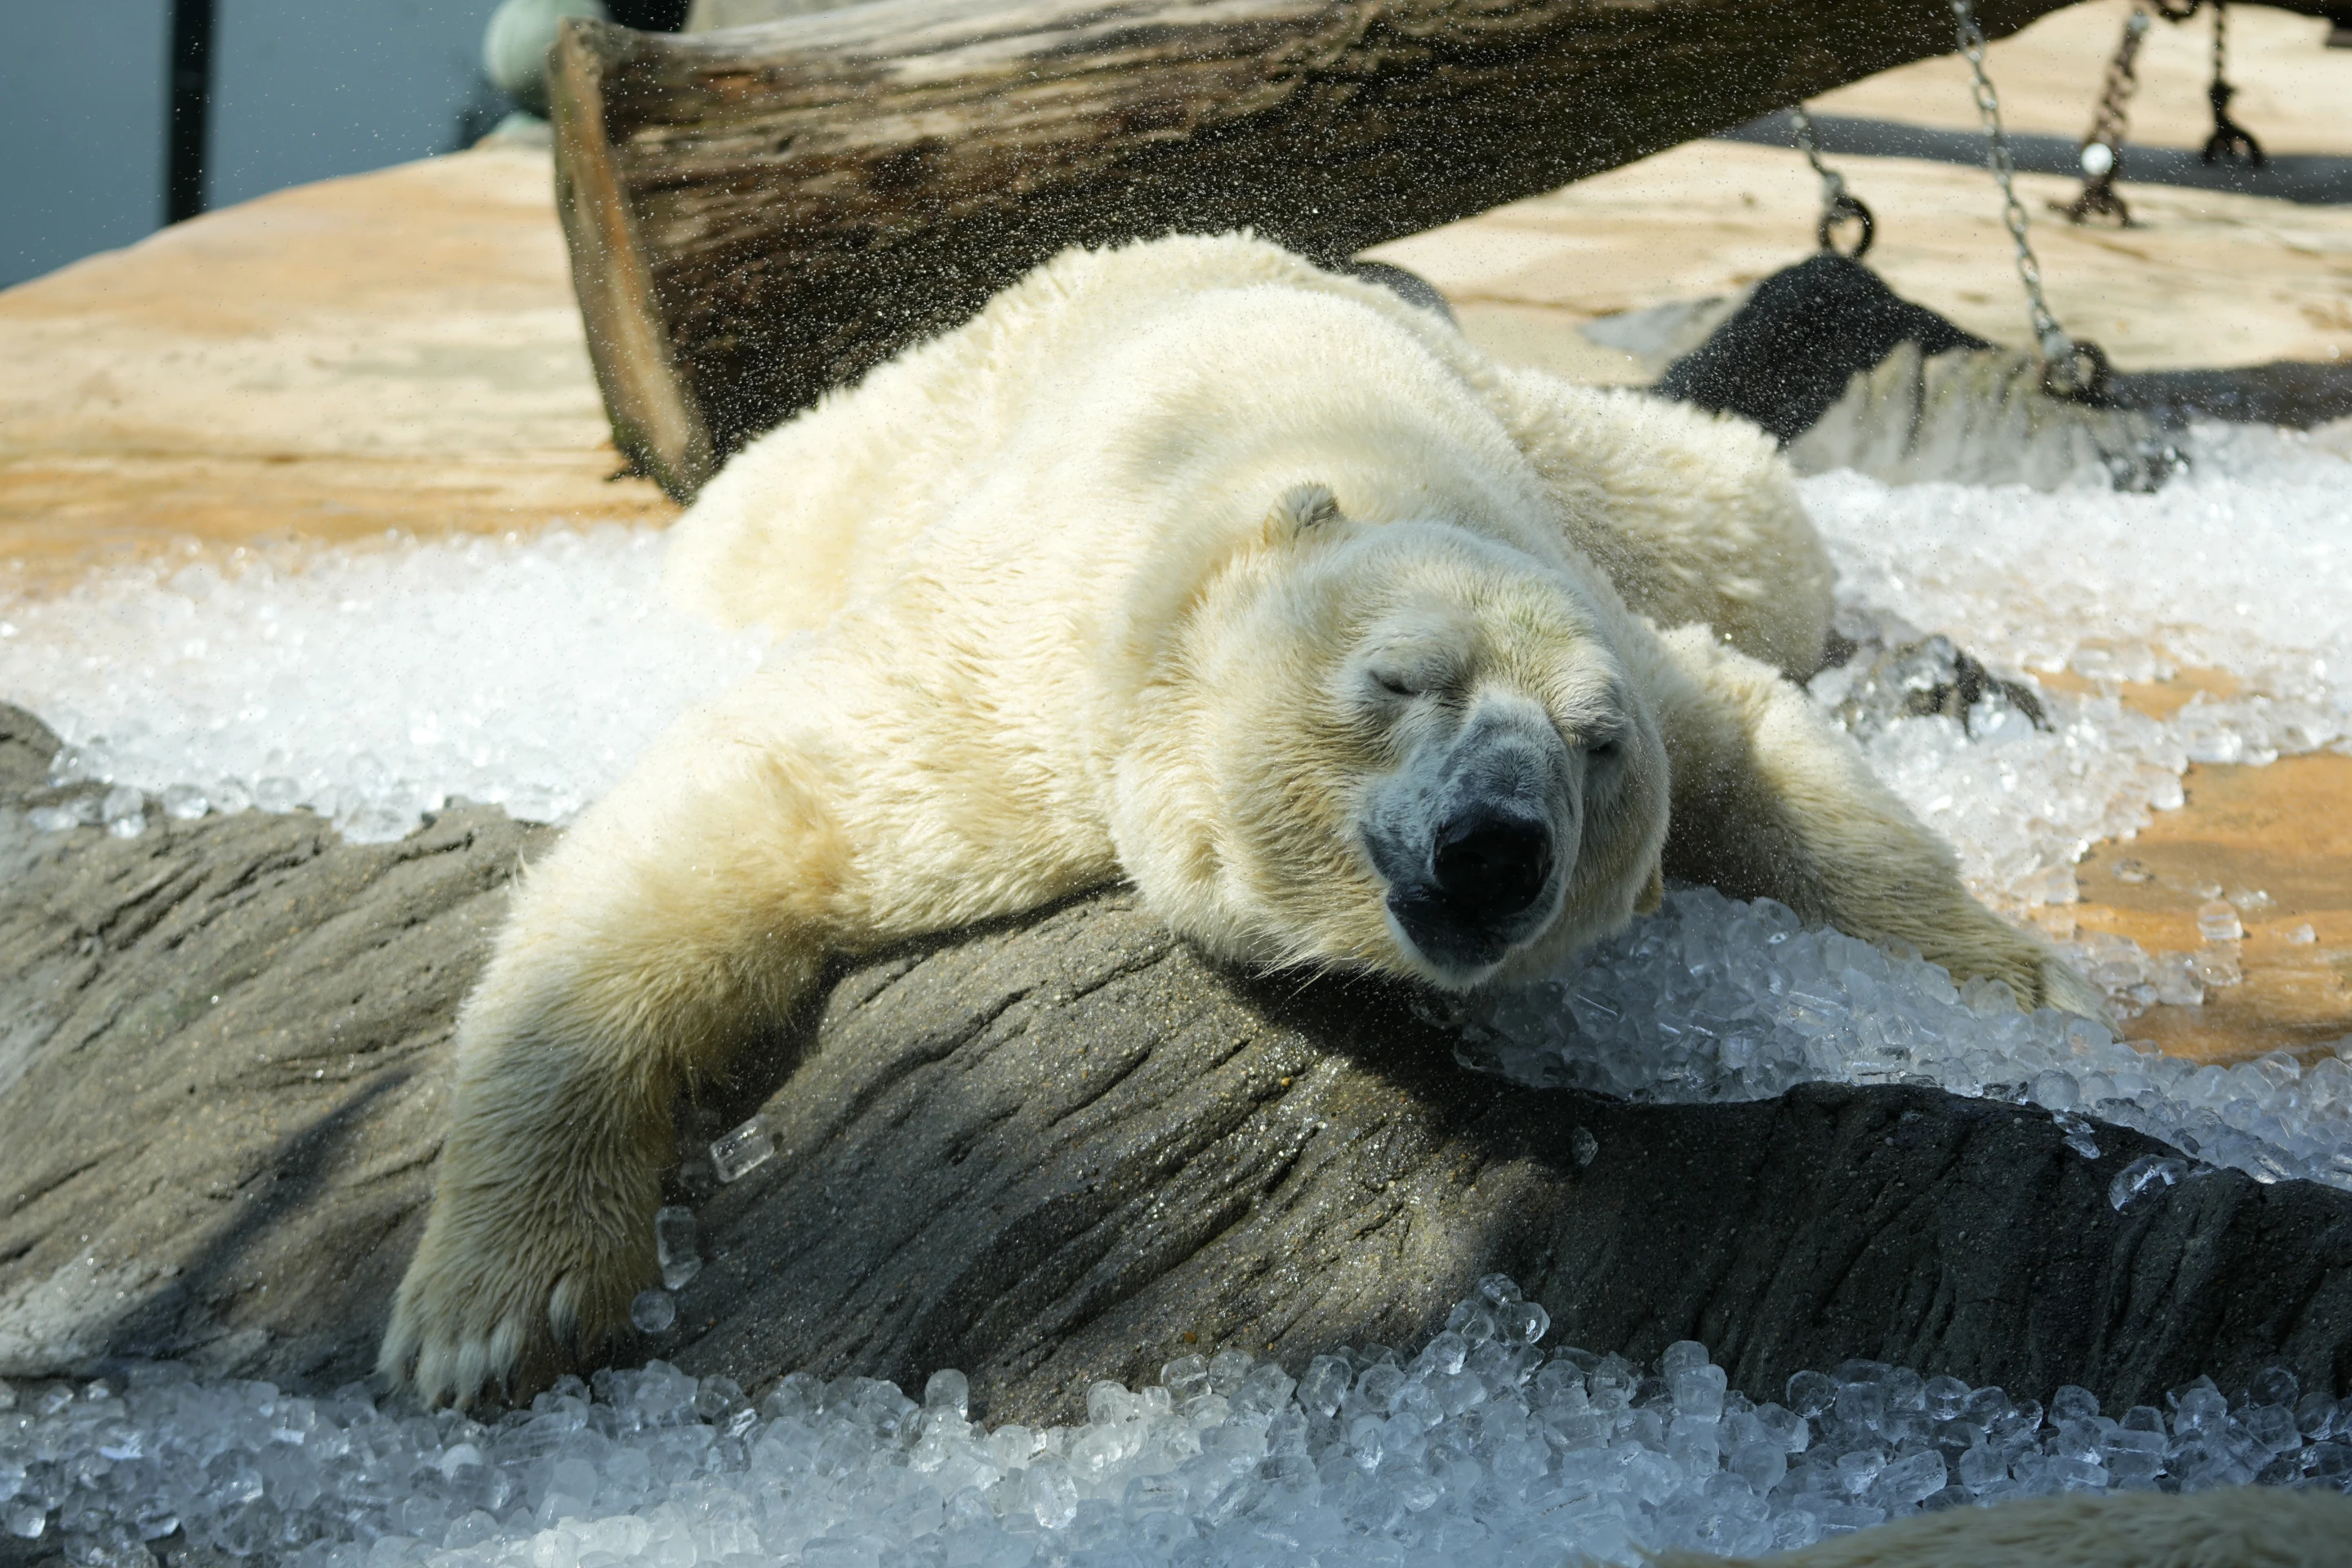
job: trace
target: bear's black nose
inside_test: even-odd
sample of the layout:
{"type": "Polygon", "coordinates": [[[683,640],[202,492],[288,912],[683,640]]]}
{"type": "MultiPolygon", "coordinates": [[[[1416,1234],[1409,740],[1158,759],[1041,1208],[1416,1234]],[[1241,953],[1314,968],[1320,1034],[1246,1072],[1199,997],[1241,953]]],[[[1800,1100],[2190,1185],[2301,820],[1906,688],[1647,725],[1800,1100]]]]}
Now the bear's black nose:
{"type": "Polygon", "coordinates": [[[1438,835],[1433,866],[1439,889],[1460,919],[1489,926],[1523,914],[1541,896],[1550,875],[1553,853],[1550,831],[1541,822],[1489,809],[1469,811],[1446,824],[1438,835]]]}

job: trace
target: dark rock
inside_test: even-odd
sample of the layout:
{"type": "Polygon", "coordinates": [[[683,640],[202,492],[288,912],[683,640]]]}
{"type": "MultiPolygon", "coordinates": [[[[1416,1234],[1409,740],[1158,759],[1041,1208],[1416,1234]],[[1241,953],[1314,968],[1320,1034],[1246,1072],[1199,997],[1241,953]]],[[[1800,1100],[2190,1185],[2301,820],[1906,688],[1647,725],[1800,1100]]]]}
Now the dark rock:
{"type": "Polygon", "coordinates": [[[1844,393],[1853,375],[1880,364],[1899,342],[1915,342],[1925,355],[1991,346],[1937,313],[1897,296],[1866,264],[1826,250],[1769,277],[1704,343],[1672,364],[1654,389],[1662,396],[1748,418],[1785,445],[1811,427],[1844,393]]]}
{"type": "MultiPolygon", "coordinates": [[[[2228,1388],[2281,1360],[2310,1388],[2344,1393],[2352,1375],[2352,1195],[2211,1172],[2114,1211],[2106,1184],[2151,1141],[2107,1127],[2086,1162],[2044,1112],[1908,1088],[1810,1087],[1765,1103],[1660,1108],[1512,1085],[1458,1066],[1455,1037],[1413,993],[1382,984],[1239,976],[1205,966],[1119,892],[845,968],[816,1015],[780,1038],[766,1067],[688,1110],[696,1141],[765,1106],[780,1155],[699,1204],[706,1258],[669,1339],[620,1348],[757,1385],[793,1368],[885,1375],[913,1388],[940,1365],[961,1366],[992,1420],[1071,1418],[1093,1379],[1148,1380],[1172,1355],[1234,1344],[1294,1366],[1335,1342],[1414,1344],[1485,1272],[1510,1272],[1555,1315],[1551,1340],[1651,1356],[1676,1339],[1704,1340],[1745,1390],[1769,1397],[1792,1371],[1872,1357],[2043,1397],[2066,1382],[2130,1403],[2210,1372],[2228,1388]]],[[[204,1370],[320,1389],[363,1372],[419,1225],[443,1115],[453,1013],[481,963],[513,869],[552,838],[486,809],[453,811],[397,846],[349,847],[312,817],[241,815],[111,840],[94,829],[39,836],[0,802],[0,1373],[81,1371],[123,1356],[185,1356],[204,1370]]],[[[55,742],[23,716],[0,709],[0,777],[20,801],[55,742]]]]}

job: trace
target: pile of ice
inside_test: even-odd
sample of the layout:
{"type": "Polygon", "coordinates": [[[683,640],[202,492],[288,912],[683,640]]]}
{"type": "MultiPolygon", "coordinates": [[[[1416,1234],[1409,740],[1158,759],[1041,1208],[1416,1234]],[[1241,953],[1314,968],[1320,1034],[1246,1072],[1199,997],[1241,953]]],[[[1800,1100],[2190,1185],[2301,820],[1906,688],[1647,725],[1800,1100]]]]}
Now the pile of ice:
{"type": "MultiPolygon", "coordinates": [[[[1478,1063],[1526,1082],[1578,1087],[1654,1102],[1770,1098],[1801,1082],[1915,1083],[2038,1105],[2068,1119],[2085,1115],[2145,1131],[2211,1164],[2242,1170],[2263,1181],[2305,1177],[2352,1190],[2352,1056],[2346,1046],[2300,1060],[2282,1051],[2226,1068],[2135,1049],[2101,1026],[2047,1008],[2022,1013],[2006,986],[1982,979],[1957,990],[1940,967],[1824,929],[1805,930],[1792,911],[1772,901],[1736,902],[1707,888],[1672,891],[1659,914],[1588,953],[1580,967],[1556,979],[1479,998],[1469,1010],[1478,1063]]],[[[2086,1131],[2077,1148],[2097,1157],[2086,1131]]]]}
{"type": "MultiPolygon", "coordinates": [[[[2044,731],[1998,703],[1971,725],[1939,717],[1889,724],[1863,738],[1874,767],[1917,813],[1955,844],[1973,886],[1998,905],[2065,904],[2074,899],[2073,867],[2093,840],[2127,835],[2182,800],[2179,776],[2189,762],[2265,763],[2284,754],[2347,747],[2352,723],[2352,524],[2345,497],[2352,466],[2303,436],[2247,426],[2199,426],[2196,466],[2151,496],[2087,487],[2053,493],[1935,483],[1895,489],[1848,472],[1802,480],[1805,505],[1828,539],[1839,570],[1843,628],[1867,641],[1898,645],[1938,630],[2002,672],[2067,673],[2096,684],[2092,697],[2042,694],[2054,726],[2044,731]],[[2200,695],[2162,723],[2129,710],[2117,700],[2123,682],[2164,679],[2183,669],[2221,671],[2241,688],[2226,700],[2200,695]]],[[[1845,696],[1854,666],[1818,677],[1814,693],[1833,705],[1845,696]]]]}
{"type": "Polygon", "coordinates": [[[1082,1426],[986,1429],[970,1421],[962,1374],[933,1374],[919,1404],[886,1381],[790,1375],[754,1404],[728,1379],[695,1380],[663,1363],[565,1384],[495,1424],[380,1408],[360,1386],[312,1401],[255,1382],[201,1385],[173,1365],[134,1366],[104,1382],[0,1387],[0,1517],[18,1538],[60,1537],[73,1564],[137,1568],[181,1542],[303,1568],[609,1568],[622,1562],[732,1568],[1150,1568],[1159,1564],[1521,1564],[1589,1555],[1633,1566],[1646,1548],[1756,1554],[1929,1510],[2066,1490],[2269,1484],[2352,1486],[2352,1402],[2305,1394],[2279,1369],[2231,1400],[2203,1378],[2166,1401],[2107,1415],[2086,1390],[2061,1388],[2049,1406],[1865,1361],[1790,1378],[1782,1403],[1755,1404],[1695,1342],[1674,1344],[1649,1368],[1613,1354],[1538,1350],[1548,1314],[1494,1276],[1413,1355],[1373,1346],[1316,1357],[1298,1377],[1233,1349],[1170,1362],[1153,1387],[1095,1384],[1082,1426]]]}
{"type": "Polygon", "coordinates": [[[291,563],[206,557],[98,573],[59,595],[0,603],[0,697],[40,714],[69,745],[53,768],[56,784],[92,780],[116,787],[83,795],[40,823],[55,829],[95,819],[127,836],[142,830],[149,794],[173,816],[198,817],[209,811],[314,809],[358,841],[397,839],[453,796],[501,805],[519,818],[562,822],[615,783],[659,731],[694,701],[726,689],[759,665],[763,641],[719,632],[663,608],[657,588],[662,533],[609,525],[583,533],[562,528],[525,537],[468,537],[323,552],[291,563]]]}

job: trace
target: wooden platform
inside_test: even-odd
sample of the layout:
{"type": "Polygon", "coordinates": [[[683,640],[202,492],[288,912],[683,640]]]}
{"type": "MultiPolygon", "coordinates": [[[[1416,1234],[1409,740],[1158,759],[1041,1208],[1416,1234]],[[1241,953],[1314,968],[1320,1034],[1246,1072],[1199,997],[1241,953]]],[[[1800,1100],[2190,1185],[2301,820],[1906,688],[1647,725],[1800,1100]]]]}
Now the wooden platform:
{"type": "MultiPolygon", "coordinates": [[[[1466,331],[1492,353],[1588,380],[1631,383],[1651,380],[1654,365],[1587,341],[1579,329],[1599,317],[1675,300],[1730,294],[1811,254],[1821,187],[1797,153],[1725,142],[1694,142],[1559,191],[1380,247],[1370,254],[1422,272],[1454,299],[1466,331]]],[[[2123,370],[2253,364],[2275,360],[2338,361],[2352,355],[2352,207],[2309,206],[2223,193],[2133,185],[2127,194],[2142,227],[2076,229],[2045,209],[2046,200],[2071,197],[2078,183],[2050,176],[2019,175],[2053,310],[2071,331],[2096,339],[2123,370]]],[[[1992,342],[2023,344],[2026,315],[1996,187],[1983,171],[1915,159],[1839,158],[1852,189],[1875,210],[1880,238],[1868,258],[1895,289],[1992,342]]]]}
{"type": "Polygon", "coordinates": [[[570,289],[544,152],[483,150],[286,191],[171,228],[121,252],[100,255],[0,294],[0,553],[18,584],[71,573],[91,558],[186,537],[229,545],[276,536],[344,542],[383,532],[534,529],[560,517],[578,521],[666,520],[676,510],[644,480],[618,479],[570,289]]]}
{"type": "MultiPolygon", "coordinates": [[[[1654,366],[1586,341],[1576,329],[1601,315],[1738,290],[1811,253],[1821,185],[1796,151],[1699,141],[1549,194],[1384,247],[1372,253],[1430,276],[1455,302],[1466,330],[1491,352],[1594,381],[1645,382],[1654,366]]],[[[2046,205],[2074,195],[2079,181],[2032,174],[2018,178],[2054,311],[2071,330],[2097,340],[2125,370],[2242,365],[2280,359],[2331,361],[2352,355],[2352,210],[2131,183],[2123,188],[2141,225],[2130,230],[2073,227],[2046,205]]],[[[1909,159],[1841,157],[1831,160],[1879,220],[1872,262],[1895,288],[1995,342],[2025,342],[2025,311],[1997,190],[1985,170],[1909,159]]],[[[2273,152],[2352,154],[2352,50],[2325,50],[2326,22],[2261,6],[2231,6],[2235,112],[2273,152]]],[[[2103,0],[2057,12],[1988,51],[2010,127],[2079,137],[2128,5],[2103,0]]],[[[2182,28],[2158,24],[2146,45],[2131,122],[2137,142],[2196,148],[2210,128],[2203,93],[2210,26],[2204,16],[2182,28]]],[[[1817,111],[1971,132],[1979,125],[1965,65],[1955,55],[1895,68],[1812,100],[1817,111]]]]}
{"type": "MultiPolygon", "coordinates": [[[[2230,110],[2272,153],[2352,154],[2352,50],[2325,48],[2329,25],[2325,19],[2252,4],[2229,5],[2229,80],[2239,89],[2230,110]]],[[[2055,12],[1989,47],[1986,60],[2003,105],[2005,124],[2017,131],[2080,137],[2088,128],[2107,61],[2115,50],[2132,0],[2095,0],[2055,12]]],[[[2209,7],[2183,25],[2157,24],[2144,40],[2137,64],[2137,88],[2128,105],[2130,145],[2200,148],[2211,128],[2205,89],[2210,74],[2211,16],[2209,7]]],[[[1979,125],[1967,64],[1954,54],[1889,70],[1823,95],[1811,103],[1816,111],[1974,132],[1979,125]]]]}

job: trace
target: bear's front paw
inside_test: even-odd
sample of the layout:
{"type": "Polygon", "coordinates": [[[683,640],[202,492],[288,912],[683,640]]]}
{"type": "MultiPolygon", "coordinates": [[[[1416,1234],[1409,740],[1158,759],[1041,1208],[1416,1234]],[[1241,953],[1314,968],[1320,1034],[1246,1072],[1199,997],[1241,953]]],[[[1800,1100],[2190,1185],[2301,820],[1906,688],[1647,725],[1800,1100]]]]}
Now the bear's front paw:
{"type": "Polygon", "coordinates": [[[655,1272],[650,1225],[623,1226],[637,1244],[603,1247],[573,1227],[550,1225],[533,1215],[499,1214],[494,1205],[455,1205],[438,1197],[425,1237],[400,1288],[377,1367],[396,1386],[408,1386],[424,1404],[467,1406],[494,1384],[510,1400],[520,1401],[595,1352],[622,1324],[635,1288],[655,1272]]]}

